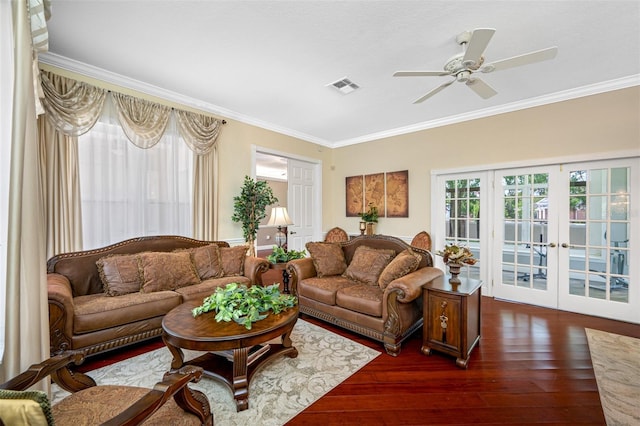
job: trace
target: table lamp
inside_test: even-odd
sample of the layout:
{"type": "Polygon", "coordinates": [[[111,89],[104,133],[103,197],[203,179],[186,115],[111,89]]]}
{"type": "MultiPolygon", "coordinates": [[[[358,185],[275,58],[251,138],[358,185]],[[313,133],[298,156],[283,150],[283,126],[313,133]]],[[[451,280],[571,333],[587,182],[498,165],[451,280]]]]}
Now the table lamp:
{"type": "Polygon", "coordinates": [[[294,225],[288,214],[286,207],[282,207],[278,206],[272,208],[270,217],[267,226],[277,226],[278,230],[274,237],[276,244],[280,247],[286,244],[287,240],[287,235],[282,231],[282,227],[285,226],[294,225]]]}

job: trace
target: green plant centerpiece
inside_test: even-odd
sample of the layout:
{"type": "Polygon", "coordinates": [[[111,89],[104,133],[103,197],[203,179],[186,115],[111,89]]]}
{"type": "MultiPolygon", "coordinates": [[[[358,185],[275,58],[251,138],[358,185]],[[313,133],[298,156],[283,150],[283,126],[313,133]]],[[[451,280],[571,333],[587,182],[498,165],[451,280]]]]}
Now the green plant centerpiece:
{"type": "Polygon", "coordinates": [[[362,221],[369,223],[377,223],[378,221],[378,208],[371,203],[368,204],[368,209],[366,212],[360,213],[360,218],[361,216],[362,221]]]}
{"type": "Polygon", "coordinates": [[[275,197],[271,188],[266,181],[257,181],[246,175],[240,195],[234,197],[234,212],[232,216],[232,221],[241,223],[244,237],[249,246],[249,256],[255,256],[255,242],[260,221],[266,217],[266,207],[278,202],[277,196],[275,197]]]}
{"type": "Polygon", "coordinates": [[[267,260],[272,264],[281,263],[285,263],[291,260],[304,258],[307,255],[305,250],[300,251],[292,250],[288,250],[288,251],[281,247],[273,246],[273,252],[267,256],[267,260]]]}
{"type": "Polygon", "coordinates": [[[194,317],[207,312],[216,311],[215,320],[228,322],[232,320],[244,326],[250,330],[253,323],[268,317],[268,310],[276,314],[296,305],[298,300],[294,296],[280,293],[278,284],[267,286],[254,285],[248,288],[245,284],[230,283],[223,287],[217,287],[214,293],[204,299],[202,305],[193,309],[192,313],[194,317]]]}

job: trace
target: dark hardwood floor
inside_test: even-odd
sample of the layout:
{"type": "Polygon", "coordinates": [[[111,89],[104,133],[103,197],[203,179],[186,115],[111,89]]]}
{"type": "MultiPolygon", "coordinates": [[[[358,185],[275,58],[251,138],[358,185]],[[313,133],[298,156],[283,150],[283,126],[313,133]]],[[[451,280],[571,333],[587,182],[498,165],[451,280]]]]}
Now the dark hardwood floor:
{"type": "MultiPolygon", "coordinates": [[[[467,371],[455,367],[455,359],[437,352],[428,357],[421,354],[421,331],[415,333],[403,346],[401,354],[395,358],[385,354],[381,344],[303,315],[304,319],[383,353],[290,421],[288,425],[425,425],[499,424],[540,425],[605,424],[585,333],[584,327],[640,338],[640,325],[627,323],[532,306],[501,301],[482,297],[482,338],[472,353],[467,371]]],[[[149,343],[88,361],[83,367],[84,372],[163,345],[159,339],[149,343]]],[[[268,275],[263,283],[277,282],[278,275],[268,275]]]]}

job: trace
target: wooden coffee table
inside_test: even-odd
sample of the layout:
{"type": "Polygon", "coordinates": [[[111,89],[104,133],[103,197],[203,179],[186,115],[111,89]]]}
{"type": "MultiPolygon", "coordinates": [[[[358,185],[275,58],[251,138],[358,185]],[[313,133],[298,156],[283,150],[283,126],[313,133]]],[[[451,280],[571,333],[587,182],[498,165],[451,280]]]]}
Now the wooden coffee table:
{"type": "Polygon", "coordinates": [[[187,364],[201,366],[204,370],[204,375],[227,385],[233,392],[238,412],[248,408],[249,384],[252,377],[258,369],[278,355],[285,355],[291,358],[297,357],[298,351],[292,344],[290,335],[298,317],[298,305],[276,315],[272,313],[265,319],[254,323],[251,330],[234,322],[216,322],[214,312],[205,313],[194,318],[191,310],[200,305],[195,302],[188,302],[177,307],[166,314],[162,322],[163,340],[173,356],[171,371],[176,370],[187,364]],[[207,352],[206,354],[185,362],[182,349],[207,352]],[[279,337],[282,343],[263,344],[279,337]]]}

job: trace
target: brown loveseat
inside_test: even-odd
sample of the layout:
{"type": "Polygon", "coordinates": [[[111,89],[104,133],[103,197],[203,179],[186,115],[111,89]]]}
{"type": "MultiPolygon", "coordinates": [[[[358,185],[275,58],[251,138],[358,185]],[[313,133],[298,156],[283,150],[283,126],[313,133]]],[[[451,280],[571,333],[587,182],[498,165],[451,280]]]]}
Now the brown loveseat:
{"type": "Polygon", "coordinates": [[[47,261],[47,272],[51,356],[67,350],[79,350],[88,356],[161,335],[161,320],[168,311],[186,301],[201,301],[217,288],[231,282],[250,284],[261,282],[261,274],[269,269],[267,260],[246,256],[246,246],[229,247],[229,243],[203,241],[177,236],[155,236],[131,239],[99,249],[60,254],[47,261]]]}
{"type": "Polygon", "coordinates": [[[422,305],[422,286],[442,275],[443,271],[432,266],[434,262],[429,251],[412,247],[396,237],[379,235],[357,237],[347,242],[333,243],[307,243],[307,249],[312,257],[290,261],[287,266],[291,278],[291,290],[299,299],[300,312],[348,329],[382,342],[388,354],[395,356],[399,354],[402,342],[423,324],[422,305]]]}

